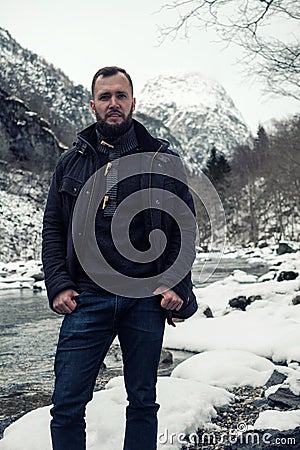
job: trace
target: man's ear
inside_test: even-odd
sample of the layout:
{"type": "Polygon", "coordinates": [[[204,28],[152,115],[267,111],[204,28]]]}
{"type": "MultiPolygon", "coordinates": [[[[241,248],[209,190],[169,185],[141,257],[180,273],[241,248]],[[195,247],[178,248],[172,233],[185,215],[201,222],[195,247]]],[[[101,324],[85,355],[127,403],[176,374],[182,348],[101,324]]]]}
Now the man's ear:
{"type": "Polygon", "coordinates": [[[134,96],[132,104],[132,111],[134,111],[136,106],[136,99],[134,96]]]}
{"type": "Polygon", "coordinates": [[[90,106],[93,114],[96,114],[94,101],[92,100],[90,100],[90,106]]]}

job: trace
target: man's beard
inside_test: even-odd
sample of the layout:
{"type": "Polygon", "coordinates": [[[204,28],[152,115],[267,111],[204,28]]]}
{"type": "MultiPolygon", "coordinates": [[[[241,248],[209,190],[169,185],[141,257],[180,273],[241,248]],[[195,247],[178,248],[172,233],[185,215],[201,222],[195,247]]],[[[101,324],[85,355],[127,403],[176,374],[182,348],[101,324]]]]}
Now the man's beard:
{"type": "MultiPolygon", "coordinates": [[[[122,113],[118,111],[122,116],[124,119],[122,123],[118,124],[119,123],[113,124],[109,124],[104,120],[106,119],[102,119],[96,111],[97,126],[102,135],[108,138],[115,139],[126,133],[126,132],[130,127],[132,123],[132,121],[133,105],[127,117],[122,113]]],[[[114,111],[110,111],[111,114],[114,111]]]]}

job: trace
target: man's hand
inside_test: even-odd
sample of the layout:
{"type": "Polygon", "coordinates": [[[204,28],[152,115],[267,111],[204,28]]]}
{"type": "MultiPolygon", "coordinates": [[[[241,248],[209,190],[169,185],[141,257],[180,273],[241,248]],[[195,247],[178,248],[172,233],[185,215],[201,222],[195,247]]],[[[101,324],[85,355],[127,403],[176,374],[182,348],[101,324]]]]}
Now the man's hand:
{"type": "Polygon", "coordinates": [[[69,314],[73,312],[76,308],[77,307],[77,303],[75,301],[72,297],[79,295],[77,292],[72,289],[66,289],[57,294],[53,301],[53,308],[57,313],[62,314],[69,314]]]}
{"type": "Polygon", "coordinates": [[[182,306],[183,302],[183,300],[171,289],[165,286],[161,286],[155,290],[154,294],[162,296],[161,305],[164,309],[170,310],[174,310],[179,311],[182,306]]]}

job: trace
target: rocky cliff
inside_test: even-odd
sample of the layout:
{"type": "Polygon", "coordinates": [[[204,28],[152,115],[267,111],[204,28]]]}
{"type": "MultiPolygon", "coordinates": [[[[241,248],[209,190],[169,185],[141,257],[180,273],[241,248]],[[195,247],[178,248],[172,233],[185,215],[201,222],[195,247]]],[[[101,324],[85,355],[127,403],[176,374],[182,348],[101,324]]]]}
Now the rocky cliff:
{"type": "Polygon", "coordinates": [[[22,100],[14,96],[10,96],[0,88],[0,158],[10,166],[39,172],[53,168],[59,156],[66,148],[57,138],[53,132],[48,122],[37,114],[29,109],[22,100]]]}

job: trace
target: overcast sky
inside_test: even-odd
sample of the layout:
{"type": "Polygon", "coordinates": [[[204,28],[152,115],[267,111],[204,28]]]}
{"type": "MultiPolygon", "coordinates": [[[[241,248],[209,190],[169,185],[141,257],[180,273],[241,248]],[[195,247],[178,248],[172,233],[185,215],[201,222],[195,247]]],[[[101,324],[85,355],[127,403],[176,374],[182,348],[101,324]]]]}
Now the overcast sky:
{"type": "Polygon", "coordinates": [[[272,118],[281,118],[299,111],[299,103],[292,99],[263,97],[260,84],[247,81],[243,78],[241,66],[236,65],[237,49],[223,49],[221,45],[214,42],[215,38],[214,34],[193,29],[190,40],[181,39],[169,40],[158,47],[158,26],[172,23],[172,13],[157,12],[165,0],[152,0],[144,3],[140,0],[53,0],[48,2],[37,0],[0,0],[0,26],[7,29],[20,44],[42,56],[49,62],[60,68],[77,84],[82,84],[89,89],[92,77],[99,68],[106,65],[117,65],[125,68],[132,75],[137,99],[140,91],[147,80],[161,73],[183,70],[196,70],[219,81],[230,95],[249,126],[255,131],[259,122],[263,123],[272,118]]]}

